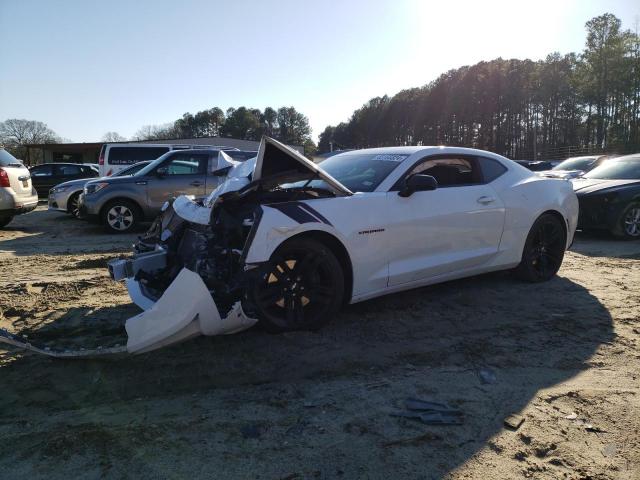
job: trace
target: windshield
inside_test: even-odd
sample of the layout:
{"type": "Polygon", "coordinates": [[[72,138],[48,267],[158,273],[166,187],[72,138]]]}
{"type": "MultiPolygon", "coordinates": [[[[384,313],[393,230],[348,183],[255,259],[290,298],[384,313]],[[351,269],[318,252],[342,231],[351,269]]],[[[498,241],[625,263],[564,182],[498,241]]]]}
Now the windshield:
{"type": "Polygon", "coordinates": [[[636,179],[640,180],[640,156],[628,160],[620,159],[606,162],[583,176],[583,178],[602,179],[636,179]]]}
{"type": "Polygon", "coordinates": [[[171,151],[162,155],[145,166],[137,172],[132,175],[134,176],[144,176],[151,173],[154,169],[173,153],[171,151]]]}
{"type": "Polygon", "coordinates": [[[135,164],[116,173],[111,176],[115,177],[124,176],[134,175],[147,165],[150,163],[148,162],[141,162],[135,164]]]}
{"type": "MultiPolygon", "coordinates": [[[[408,155],[404,154],[379,154],[345,153],[328,158],[319,164],[320,168],[326,172],[347,188],[353,192],[373,192],[380,184],[408,155]]],[[[317,188],[328,188],[323,180],[314,180],[308,185],[317,188]]],[[[296,182],[296,186],[302,185],[307,182],[296,182]]]]}
{"type": "Polygon", "coordinates": [[[553,170],[587,170],[596,162],[597,157],[588,157],[572,158],[565,160],[559,164],[554,167],[553,166],[553,170]]]}

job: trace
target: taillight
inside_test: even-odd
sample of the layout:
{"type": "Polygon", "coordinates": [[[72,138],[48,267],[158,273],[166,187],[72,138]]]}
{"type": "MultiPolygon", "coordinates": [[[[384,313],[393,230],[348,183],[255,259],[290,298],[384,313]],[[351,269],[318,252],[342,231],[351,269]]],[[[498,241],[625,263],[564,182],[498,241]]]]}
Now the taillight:
{"type": "Polygon", "coordinates": [[[0,187],[10,187],[10,183],[9,178],[7,173],[4,169],[0,168],[0,187]]]}
{"type": "Polygon", "coordinates": [[[105,151],[101,150],[99,158],[99,165],[104,165],[104,152],[105,151]]]}

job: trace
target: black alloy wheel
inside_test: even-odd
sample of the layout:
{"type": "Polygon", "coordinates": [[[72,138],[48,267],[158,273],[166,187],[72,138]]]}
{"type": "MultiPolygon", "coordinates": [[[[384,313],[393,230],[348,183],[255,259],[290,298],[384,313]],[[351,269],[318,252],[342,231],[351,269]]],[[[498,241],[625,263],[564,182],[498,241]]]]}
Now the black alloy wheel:
{"type": "Polygon", "coordinates": [[[329,322],[341,306],[344,295],[344,274],[339,262],[331,250],[321,243],[311,239],[294,239],[287,242],[277,249],[256,282],[250,293],[262,325],[267,331],[274,332],[301,330],[315,330],[329,322]]]}
{"type": "Polygon", "coordinates": [[[528,235],[524,248],[521,262],[516,269],[516,273],[521,279],[531,282],[539,282],[546,281],[554,277],[561,266],[564,256],[566,244],[566,231],[563,221],[554,214],[543,214],[534,223],[528,235]]]}

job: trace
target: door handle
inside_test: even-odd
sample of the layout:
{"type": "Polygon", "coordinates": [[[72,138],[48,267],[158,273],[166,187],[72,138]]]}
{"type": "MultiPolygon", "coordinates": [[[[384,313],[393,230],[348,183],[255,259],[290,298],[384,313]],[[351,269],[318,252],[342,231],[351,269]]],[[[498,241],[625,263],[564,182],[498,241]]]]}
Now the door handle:
{"type": "Polygon", "coordinates": [[[199,181],[195,181],[189,184],[192,186],[199,186],[203,185],[203,183],[199,181]]]}
{"type": "Polygon", "coordinates": [[[477,202],[483,205],[487,205],[495,201],[496,200],[492,197],[488,196],[481,196],[481,197],[477,199],[477,202]]]}
{"type": "Polygon", "coordinates": [[[136,181],[135,184],[138,185],[147,185],[147,181],[136,181]]]}

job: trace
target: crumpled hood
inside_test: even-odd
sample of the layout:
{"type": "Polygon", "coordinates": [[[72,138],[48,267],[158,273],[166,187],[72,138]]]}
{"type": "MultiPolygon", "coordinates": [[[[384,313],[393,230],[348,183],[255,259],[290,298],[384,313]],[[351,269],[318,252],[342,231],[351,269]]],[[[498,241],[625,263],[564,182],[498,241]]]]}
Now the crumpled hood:
{"type": "Polygon", "coordinates": [[[350,196],[352,192],[322,169],[295,150],[285,145],[270,137],[263,136],[256,159],[256,163],[252,177],[253,181],[265,179],[290,173],[293,178],[291,182],[305,179],[318,178],[322,179],[327,185],[337,193],[350,196]]]}
{"type": "Polygon", "coordinates": [[[298,152],[267,136],[263,137],[256,157],[242,162],[235,161],[223,152],[219,153],[218,170],[231,166],[227,173],[226,180],[213,190],[203,203],[204,206],[197,204],[190,198],[186,196],[181,196],[176,199],[173,204],[174,211],[183,219],[193,223],[208,225],[211,209],[220,196],[229,192],[238,191],[253,182],[262,181],[268,183],[269,178],[281,178],[285,175],[287,183],[308,179],[321,178],[336,194],[347,195],[352,195],[351,191],[298,152]]]}
{"type": "Polygon", "coordinates": [[[572,180],[573,188],[576,194],[588,194],[607,189],[634,184],[640,184],[640,180],[634,179],[620,180],[598,179],[579,178],[572,180]]]}

